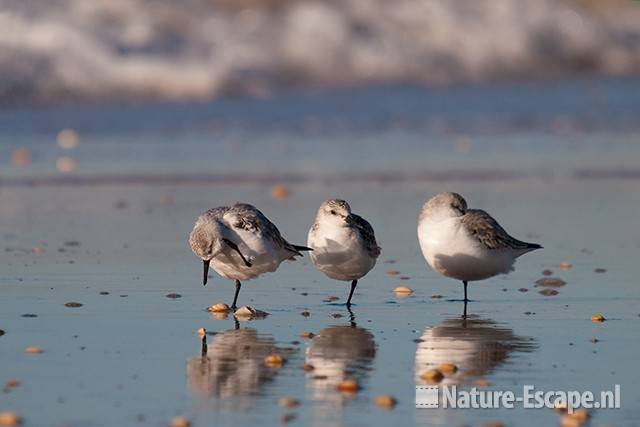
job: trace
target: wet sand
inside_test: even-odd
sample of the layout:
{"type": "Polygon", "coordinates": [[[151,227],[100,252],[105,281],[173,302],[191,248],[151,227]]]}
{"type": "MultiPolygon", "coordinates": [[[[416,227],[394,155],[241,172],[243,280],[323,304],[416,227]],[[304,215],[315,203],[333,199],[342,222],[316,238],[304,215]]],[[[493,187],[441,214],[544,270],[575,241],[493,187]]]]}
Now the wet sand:
{"type": "MultiPolygon", "coordinates": [[[[286,182],[292,196],[279,201],[270,197],[271,182],[104,183],[97,185],[0,186],[0,247],[2,251],[0,293],[0,386],[15,378],[22,384],[2,394],[0,410],[15,410],[29,426],[168,425],[173,416],[184,415],[198,425],[278,424],[285,414],[297,414],[291,425],[477,425],[496,420],[509,425],[555,425],[561,418],[551,410],[415,410],[414,390],[421,369],[448,360],[458,365],[459,372],[447,381],[468,385],[481,378],[493,388],[519,390],[525,383],[547,390],[605,390],[621,383],[623,409],[592,411],[592,425],[634,425],[640,417],[637,359],[640,310],[637,281],[640,235],[635,214],[640,206],[640,187],[635,177],[585,177],[561,171],[638,162],[639,155],[632,132],[580,133],[589,142],[577,149],[536,154],[535,140],[546,147],[567,145],[565,136],[529,131],[525,134],[501,133],[490,152],[499,157],[501,141],[527,140],[506,154],[534,172],[510,178],[470,179],[454,175],[435,180],[408,178],[400,180],[349,179],[348,171],[331,162],[334,179],[317,178],[286,182]],[[245,283],[239,302],[271,313],[264,319],[239,323],[238,330],[232,317],[217,320],[205,307],[233,299],[233,284],[214,275],[205,289],[200,283],[201,265],[188,249],[187,235],[197,215],[211,206],[248,200],[260,207],[292,242],[303,243],[320,201],[339,194],[374,225],[383,252],[376,268],[361,281],[354,297],[353,318],[341,302],[347,297],[349,285],[327,279],[306,260],[283,264],[278,272],[245,283]],[[463,193],[471,206],[489,210],[513,236],[541,243],[545,249],[522,257],[511,274],[470,285],[469,323],[462,324],[462,285],[429,270],[419,252],[415,233],[417,212],[426,198],[443,189],[463,193]],[[567,282],[554,297],[541,295],[535,284],[545,269],[567,282]],[[353,397],[335,392],[335,384],[346,377],[357,378],[362,389],[353,397]],[[389,393],[399,400],[393,410],[377,409],[372,398],[389,393]],[[264,355],[276,351],[287,359],[281,368],[264,367],[264,355]],[[277,405],[284,396],[298,397],[300,406],[288,410],[277,405]],[[391,291],[402,284],[415,290],[408,298],[399,298],[391,291]],[[199,327],[207,328],[208,355],[202,357],[199,327]],[[594,324],[589,318],[599,311],[609,320],[594,324]],[[41,346],[42,354],[24,354],[27,346],[41,346]],[[302,330],[320,334],[311,340],[298,337],[302,330]],[[315,364],[317,372],[303,372],[303,363],[315,364]],[[547,155],[554,173],[543,173],[547,155]],[[565,260],[573,265],[566,271],[558,266],[565,260]],[[82,303],[80,307],[64,306],[70,302],[82,303]],[[336,295],[337,302],[322,301],[336,295]]],[[[489,146],[476,139],[468,155],[444,148],[420,151],[406,149],[419,135],[407,130],[393,132],[406,145],[388,167],[398,171],[401,159],[420,153],[434,170],[447,170],[448,158],[460,169],[491,171],[492,162],[481,151],[489,146]]],[[[73,155],[95,164],[97,157],[118,152],[86,139],[73,155]]],[[[45,149],[30,173],[12,171],[10,177],[43,176],[50,149],[45,149]]],[[[354,152],[358,139],[349,132],[340,136],[354,152]]],[[[291,145],[300,135],[277,133],[291,145]]],[[[115,175],[119,166],[105,161],[102,167],[115,175]]],[[[134,142],[136,135],[125,131],[120,138],[134,142]]],[[[367,160],[365,169],[374,174],[371,165],[382,160],[367,160]]],[[[189,159],[176,158],[176,164],[183,169],[189,159]]],[[[297,169],[314,158],[295,162],[297,169]]],[[[388,133],[383,133],[389,145],[395,141],[388,133]]],[[[192,142],[205,148],[207,140],[192,142]]]]}

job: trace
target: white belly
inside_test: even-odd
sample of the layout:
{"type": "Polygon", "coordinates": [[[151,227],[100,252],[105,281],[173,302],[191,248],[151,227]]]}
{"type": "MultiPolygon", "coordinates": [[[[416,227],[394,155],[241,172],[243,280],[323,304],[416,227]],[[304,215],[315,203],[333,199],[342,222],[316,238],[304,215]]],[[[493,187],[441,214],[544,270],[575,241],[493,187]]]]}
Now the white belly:
{"type": "Polygon", "coordinates": [[[467,233],[461,225],[459,218],[448,218],[433,224],[427,220],[423,220],[418,227],[418,238],[423,255],[429,265],[436,271],[445,276],[464,281],[473,281],[482,280],[502,273],[506,273],[512,270],[512,266],[516,258],[515,254],[512,250],[488,249],[467,233]]]}
{"type": "Polygon", "coordinates": [[[357,234],[344,227],[321,227],[317,231],[310,230],[308,237],[308,246],[314,250],[310,252],[310,257],[316,268],[331,278],[337,280],[349,281],[359,279],[368,273],[375,265],[376,259],[370,256],[364,247],[357,234]]]}
{"type": "Polygon", "coordinates": [[[284,260],[289,259],[293,254],[289,253],[275,244],[269,239],[259,238],[248,232],[244,235],[239,233],[231,238],[238,246],[243,255],[252,263],[251,267],[247,267],[237,253],[228,246],[219,254],[211,260],[211,266],[217,273],[226,278],[234,280],[249,280],[268,272],[274,272],[284,260]]]}

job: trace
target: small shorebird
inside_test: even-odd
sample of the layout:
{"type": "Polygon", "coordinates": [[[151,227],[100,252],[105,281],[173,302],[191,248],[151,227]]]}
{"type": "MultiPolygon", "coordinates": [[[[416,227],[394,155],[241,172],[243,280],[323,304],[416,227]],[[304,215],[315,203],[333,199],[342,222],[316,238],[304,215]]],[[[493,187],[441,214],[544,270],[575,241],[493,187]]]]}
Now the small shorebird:
{"type": "Polygon", "coordinates": [[[332,279],[344,281],[351,281],[351,288],[346,306],[351,307],[351,300],[358,281],[373,268],[380,253],[380,247],[377,245],[373,229],[369,223],[358,215],[352,213],[349,205],[346,201],[337,199],[326,200],[320,207],[314,223],[308,233],[308,246],[314,251],[309,254],[316,268],[332,279]]]}
{"type": "Polygon", "coordinates": [[[486,211],[469,209],[463,197],[456,193],[440,193],[427,201],[421,210],[418,222],[418,238],[423,255],[429,265],[436,271],[445,276],[460,280],[464,283],[465,315],[466,311],[468,282],[486,279],[501,273],[507,273],[513,270],[513,264],[518,256],[543,247],[537,244],[524,242],[511,237],[486,211]]]}
{"type": "Polygon", "coordinates": [[[310,250],[303,246],[292,245],[283,238],[276,226],[272,223],[253,205],[238,203],[231,207],[217,207],[204,212],[197,220],[189,237],[189,243],[193,253],[203,260],[204,269],[203,278],[203,285],[207,284],[209,265],[219,274],[226,278],[235,280],[236,288],[232,309],[236,309],[236,304],[242,281],[254,278],[264,273],[275,271],[284,260],[292,260],[296,256],[302,256],[301,251],[310,250]]]}

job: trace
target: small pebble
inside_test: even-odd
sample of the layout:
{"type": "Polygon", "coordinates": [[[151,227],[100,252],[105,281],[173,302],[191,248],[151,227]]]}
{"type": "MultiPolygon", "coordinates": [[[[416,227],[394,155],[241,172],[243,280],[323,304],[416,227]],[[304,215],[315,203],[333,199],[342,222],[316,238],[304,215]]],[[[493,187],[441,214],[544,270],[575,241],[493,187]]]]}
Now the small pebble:
{"type": "Polygon", "coordinates": [[[26,314],[22,314],[21,317],[26,318],[37,318],[38,316],[37,314],[29,313],[24,313],[26,314]]]}
{"type": "Polygon", "coordinates": [[[572,268],[572,264],[567,261],[562,261],[559,265],[560,268],[564,270],[567,270],[572,268]]]}
{"type": "Polygon", "coordinates": [[[243,320],[247,320],[266,317],[268,313],[258,310],[253,307],[247,306],[243,306],[236,310],[234,314],[238,319],[243,320]]]}
{"type": "Polygon", "coordinates": [[[300,337],[310,339],[314,337],[315,335],[315,334],[311,332],[303,331],[304,332],[300,332],[299,335],[300,337]]]}
{"type": "Polygon", "coordinates": [[[0,336],[3,336],[5,333],[5,331],[1,329],[0,330],[0,336]]]}
{"type": "Polygon", "coordinates": [[[551,276],[553,273],[553,271],[548,269],[546,269],[542,271],[542,275],[547,276],[551,276]]]}
{"type": "Polygon", "coordinates": [[[443,295],[439,294],[433,294],[432,296],[431,294],[431,299],[442,299],[443,297],[443,295]]]}
{"type": "Polygon", "coordinates": [[[281,355],[276,354],[272,354],[270,355],[269,355],[264,358],[264,362],[267,366],[272,367],[280,367],[284,364],[284,360],[281,355]]]}
{"type": "Polygon", "coordinates": [[[457,372],[458,368],[455,364],[451,363],[442,363],[436,368],[442,373],[447,376],[455,374],[457,372]]]}
{"type": "Polygon", "coordinates": [[[337,384],[336,389],[341,392],[346,393],[354,393],[358,392],[359,388],[360,388],[358,382],[354,380],[349,379],[341,382],[337,384]]]}
{"type": "Polygon", "coordinates": [[[474,381],[475,386],[476,385],[482,387],[488,387],[490,384],[491,383],[487,380],[483,378],[479,378],[474,381]]]}
{"type": "Polygon", "coordinates": [[[25,349],[26,354],[27,353],[32,354],[40,354],[44,352],[45,351],[41,348],[36,346],[30,346],[25,349]]]}
{"type": "Polygon", "coordinates": [[[443,373],[437,369],[430,369],[421,373],[420,378],[426,382],[432,384],[436,384],[440,382],[441,382],[444,377],[443,373]]]}
{"type": "Polygon", "coordinates": [[[411,288],[404,286],[400,286],[393,289],[393,291],[394,293],[400,296],[407,296],[413,293],[413,291],[411,288]]]}
{"type": "Polygon", "coordinates": [[[68,302],[64,304],[65,307],[74,308],[82,307],[83,305],[82,303],[76,302],[68,302]]]}
{"type": "Polygon", "coordinates": [[[312,364],[306,363],[302,366],[302,369],[306,372],[310,372],[314,370],[315,368],[312,364]]]}
{"type": "Polygon", "coordinates": [[[310,317],[311,313],[308,311],[304,311],[300,313],[303,317],[310,317]]]}
{"type": "Polygon", "coordinates": [[[68,156],[62,156],[57,159],[56,163],[56,167],[59,172],[64,173],[68,173],[73,172],[76,168],[76,163],[74,159],[68,156]]]}
{"type": "Polygon", "coordinates": [[[202,327],[197,330],[197,333],[200,337],[204,337],[206,334],[206,329],[202,327]]]}
{"type": "Polygon", "coordinates": [[[391,409],[396,406],[397,402],[397,401],[393,396],[389,395],[382,395],[374,398],[375,403],[379,408],[386,409],[391,409]]]}
{"type": "Polygon", "coordinates": [[[57,143],[60,148],[68,150],[75,148],[78,144],[80,138],[77,132],[73,129],[63,129],[58,133],[57,138],[57,143]]]}
{"type": "Polygon", "coordinates": [[[179,417],[174,417],[171,422],[171,427],[190,427],[192,423],[190,419],[186,418],[187,417],[177,416],[179,417]]]}
{"type": "Polygon", "coordinates": [[[339,297],[335,296],[331,296],[327,297],[324,301],[323,299],[323,302],[329,302],[338,301],[339,299],[339,297]]]}
{"type": "Polygon", "coordinates": [[[277,200],[281,200],[286,198],[290,196],[290,192],[289,188],[285,185],[281,184],[275,184],[271,189],[271,197],[277,200]]]}
{"type": "Polygon", "coordinates": [[[279,406],[287,408],[293,408],[299,406],[300,402],[299,400],[292,397],[284,397],[279,400],[279,406]]]}
{"type": "Polygon", "coordinates": [[[593,270],[595,271],[593,272],[598,273],[605,273],[607,270],[604,268],[597,268],[593,270]]]}
{"type": "Polygon", "coordinates": [[[22,418],[14,412],[10,411],[0,412],[0,426],[7,426],[5,427],[14,426],[18,426],[22,424],[22,418]]]}
{"type": "Polygon", "coordinates": [[[527,292],[528,292],[528,289],[526,288],[519,288],[519,290],[518,288],[519,292],[524,292],[522,293],[527,292]]]}
{"type": "Polygon", "coordinates": [[[15,388],[19,387],[21,384],[22,383],[18,380],[14,379],[10,380],[8,380],[5,384],[5,391],[8,391],[15,388]]]}
{"type": "Polygon", "coordinates": [[[400,274],[400,271],[399,271],[395,269],[390,269],[388,270],[387,270],[386,274],[390,276],[396,276],[400,274]]]}
{"type": "Polygon", "coordinates": [[[11,158],[14,165],[20,167],[24,167],[30,164],[32,160],[31,152],[25,148],[18,148],[12,152],[11,158]]]}
{"type": "Polygon", "coordinates": [[[182,297],[182,295],[175,293],[171,293],[166,295],[166,298],[173,299],[177,299],[182,297]]]}
{"type": "Polygon", "coordinates": [[[593,338],[589,340],[591,343],[597,343],[600,341],[596,338],[593,338]]]}
{"type": "Polygon", "coordinates": [[[99,294],[104,296],[105,295],[109,295],[109,292],[105,291],[101,291],[100,293],[99,291],[99,294]]]}
{"type": "Polygon", "coordinates": [[[285,424],[290,423],[288,422],[294,421],[297,417],[297,415],[293,413],[288,413],[290,414],[286,414],[280,417],[280,423],[285,424]]]}
{"type": "Polygon", "coordinates": [[[567,285],[565,281],[559,278],[541,278],[536,281],[536,287],[551,287],[555,288],[560,287],[567,285]]]}
{"type": "Polygon", "coordinates": [[[603,322],[606,320],[604,316],[600,313],[595,313],[591,318],[592,322],[603,322]]]}
{"type": "Polygon", "coordinates": [[[230,311],[231,310],[229,306],[225,303],[218,303],[208,307],[207,311],[217,313],[223,312],[225,313],[230,311]]]}
{"type": "Polygon", "coordinates": [[[553,289],[544,289],[540,291],[539,292],[539,293],[545,296],[554,296],[559,294],[559,292],[557,290],[553,289]]]}
{"type": "Polygon", "coordinates": [[[340,313],[333,313],[331,316],[334,318],[341,318],[344,316],[340,313]]]}
{"type": "Polygon", "coordinates": [[[31,252],[35,254],[41,254],[45,252],[44,248],[41,246],[34,246],[31,252]]]}

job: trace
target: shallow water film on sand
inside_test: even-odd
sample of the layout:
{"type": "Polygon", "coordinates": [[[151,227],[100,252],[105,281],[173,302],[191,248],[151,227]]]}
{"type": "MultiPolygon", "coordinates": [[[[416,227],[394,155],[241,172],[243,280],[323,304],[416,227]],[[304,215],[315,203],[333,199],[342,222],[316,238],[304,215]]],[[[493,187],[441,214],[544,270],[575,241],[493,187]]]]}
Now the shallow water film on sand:
{"type": "Polygon", "coordinates": [[[429,90],[404,87],[289,92],[266,99],[234,98],[206,104],[187,104],[30,108],[0,111],[0,388],[0,412],[13,411],[26,426],[307,425],[317,426],[456,425],[637,425],[640,416],[638,355],[640,315],[638,275],[640,188],[639,81],[626,79],[504,85],[429,90]],[[329,279],[313,267],[308,257],[282,264],[278,271],[244,283],[238,305],[252,307],[269,315],[235,317],[217,303],[231,304],[235,284],[211,272],[206,288],[202,286],[202,262],[191,253],[186,240],[196,218],[207,209],[240,201],[256,204],[292,243],[304,243],[321,201],[335,196],[344,199],[373,226],[382,251],[375,268],[359,281],[350,311],[344,306],[350,283],[329,279]],[[462,193],[471,207],[488,210],[513,236],[545,247],[517,260],[514,272],[469,285],[469,317],[462,319],[462,284],[430,270],[420,252],[416,235],[417,215],[426,199],[443,190],[462,193]],[[541,390],[609,391],[620,384],[621,408],[592,410],[571,417],[551,409],[415,409],[415,386],[435,385],[521,392],[527,383],[541,390]]]}

